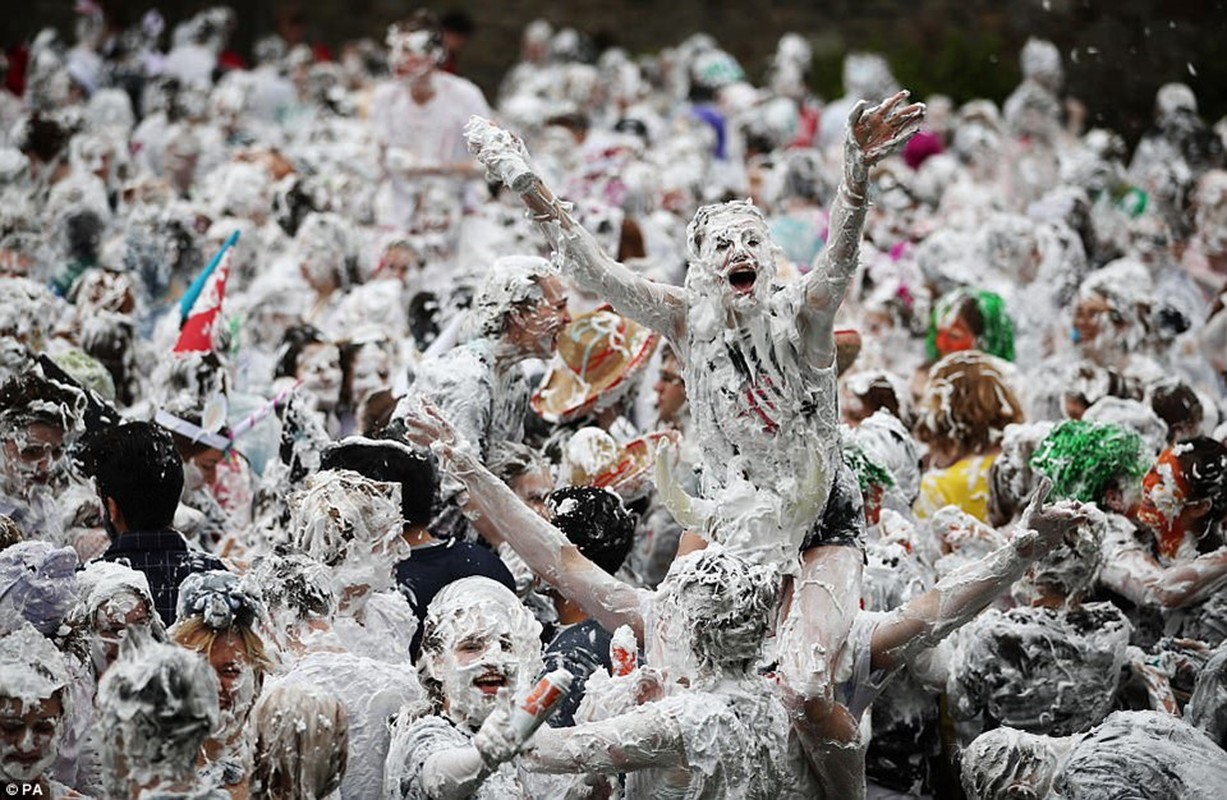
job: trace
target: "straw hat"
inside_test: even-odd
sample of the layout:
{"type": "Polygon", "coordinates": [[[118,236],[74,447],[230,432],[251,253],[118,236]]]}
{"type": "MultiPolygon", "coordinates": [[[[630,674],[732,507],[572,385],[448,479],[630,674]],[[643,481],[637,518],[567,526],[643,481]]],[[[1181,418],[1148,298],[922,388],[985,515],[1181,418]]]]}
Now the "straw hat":
{"type": "Polygon", "coordinates": [[[634,499],[640,492],[654,465],[657,452],[661,446],[677,446],[681,438],[679,432],[670,430],[646,434],[623,444],[618,444],[610,434],[598,428],[582,428],[572,437],[565,448],[561,477],[570,485],[606,488],[617,492],[626,499],[634,499]]]}
{"type": "Polygon", "coordinates": [[[540,387],[531,399],[532,408],[546,421],[554,423],[565,422],[592,411],[602,397],[613,399],[613,390],[625,385],[646,366],[659,338],[658,334],[614,312],[606,305],[594,311],[577,317],[564,330],[558,340],[557,351],[540,387]]]}

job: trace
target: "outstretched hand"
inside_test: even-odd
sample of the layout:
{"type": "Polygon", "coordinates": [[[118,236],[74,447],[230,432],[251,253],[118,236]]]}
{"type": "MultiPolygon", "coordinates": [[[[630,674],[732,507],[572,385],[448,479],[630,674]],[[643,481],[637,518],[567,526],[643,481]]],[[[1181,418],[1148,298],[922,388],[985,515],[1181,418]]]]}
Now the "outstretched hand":
{"type": "Polygon", "coordinates": [[[537,182],[537,177],[526,148],[521,137],[485,118],[473,115],[463,129],[467,145],[473,156],[487,168],[487,174],[490,179],[505,184],[521,195],[531,189],[537,182]]]}
{"type": "Polygon", "coordinates": [[[900,147],[918,131],[924,119],[926,109],[923,103],[904,104],[910,95],[905,89],[872,108],[864,99],[854,107],[850,115],[848,124],[852,141],[860,151],[865,165],[871,166],[879,162],[900,147]]]}
{"type": "Polygon", "coordinates": [[[411,410],[403,416],[404,436],[408,441],[420,447],[430,450],[440,461],[452,463],[453,468],[461,465],[457,463],[471,449],[468,443],[442,414],[439,409],[426,399],[422,399],[417,410],[411,410]]]}
{"type": "Polygon", "coordinates": [[[1079,526],[1085,524],[1089,519],[1079,502],[1067,501],[1045,506],[1046,500],[1052,488],[1052,481],[1046,477],[1042,477],[1022,515],[1019,533],[1016,538],[1016,548],[1023,557],[1039,558],[1072,537],[1079,526]]]}
{"type": "Polygon", "coordinates": [[[473,744],[489,767],[494,768],[512,758],[523,747],[526,737],[511,724],[515,708],[510,691],[505,687],[499,690],[494,702],[494,706],[473,739],[473,744]]]}

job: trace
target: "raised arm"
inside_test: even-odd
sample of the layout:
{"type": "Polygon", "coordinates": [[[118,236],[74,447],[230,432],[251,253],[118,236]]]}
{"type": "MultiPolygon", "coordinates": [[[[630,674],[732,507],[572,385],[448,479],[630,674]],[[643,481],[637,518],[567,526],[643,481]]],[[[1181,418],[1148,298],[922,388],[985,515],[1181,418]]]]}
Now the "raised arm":
{"type": "Polygon", "coordinates": [[[910,662],[920,651],[932,646],[972,619],[1025,573],[1027,568],[1087,521],[1078,504],[1067,502],[1040,508],[1051,484],[1046,480],[1033,498],[1013,539],[993,552],[943,578],[935,587],[898,608],[875,628],[871,642],[871,670],[891,670],[910,662]]]}
{"type": "Polygon", "coordinates": [[[447,421],[431,406],[423,405],[422,410],[405,415],[406,436],[414,443],[431,449],[439,459],[442,469],[465,487],[459,505],[467,516],[484,518],[540,577],[547,581],[565,597],[575,602],[608,630],[615,630],[622,625],[629,625],[642,640],[643,632],[640,591],[608,574],[588,559],[556,528],[540,517],[482,464],[470,446],[458,437],[447,421]]]}
{"type": "Polygon", "coordinates": [[[464,130],[470,150],[487,168],[489,176],[503,183],[519,194],[553,247],[563,255],[563,269],[583,286],[607,299],[618,312],[658,332],[674,342],[684,342],[686,313],[684,294],[680,288],[647,280],[606,254],[593,236],[574,220],[567,204],[559,200],[537,175],[522,141],[512,133],[479,116],[473,116],[464,130]]]}
{"type": "Polygon", "coordinates": [[[1099,579],[1102,584],[1138,605],[1159,606],[1170,609],[1186,607],[1204,600],[1227,584],[1227,547],[1200,556],[1186,563],[1164,567],[1151,555],[1140,548],[1126,548],[1115,553],[1105,561],[1099,579]]]}
{"type": "Polygon", "coordinates": [[[833,323],[835,313],[845,294],[847,285],[856,271],[861,237],[868,206],[869,168],[889,155],[917,132],[924,118],[924,104],[903,105],[909,95],[905,90],[871,108],[862,100],[850,113],[844,150],[844,172],[831,209],[828,240],[819,255],[814,268],[806,278],[805,289],[807,306],[833,323]]]}

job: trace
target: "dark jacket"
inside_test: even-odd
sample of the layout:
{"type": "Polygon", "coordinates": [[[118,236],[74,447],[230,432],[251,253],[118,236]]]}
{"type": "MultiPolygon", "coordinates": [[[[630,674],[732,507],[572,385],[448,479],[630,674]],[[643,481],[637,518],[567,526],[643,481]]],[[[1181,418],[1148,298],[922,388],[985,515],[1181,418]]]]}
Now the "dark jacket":
{"type": "Polygon", "coordinates": [[[213,555],[190,549],[180,533],[171,528],[159,531],[127,532],[120,535],[102,557],[105,561],[125,563],[133,569],[142,572],[148,580],[157,612],[167,626],[174,624],[180,584],[189,574],[211,570],[225,570],[223,563],[213,555]]]}

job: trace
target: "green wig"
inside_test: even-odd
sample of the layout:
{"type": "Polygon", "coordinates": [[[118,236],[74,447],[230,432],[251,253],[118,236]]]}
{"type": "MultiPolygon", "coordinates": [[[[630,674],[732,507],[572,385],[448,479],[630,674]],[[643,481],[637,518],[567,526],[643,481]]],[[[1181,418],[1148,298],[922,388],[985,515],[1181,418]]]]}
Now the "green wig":
{"type": "Polygon", "coordinates": [[[1031,467],[1049,477],[1053,482],[1052,496],[1061,499],[1073,499],[1085,502],[1101,502],[1104,492],[1115,479],[1125,477],[1136,479],[1145,474],[1149,466],[1144,442],[1136,432],[1114,424],[1098,424],[1084,421],[1066,420],[1055,427],[1040,443],[1030,461],[1031,467]]]}
{"type": "Polygon", "coordinates": [[[844,461],[853,471],[857,478],[859,487],[864,494],[870,487],[876,485],[888,489],[896,486],[893,477],[886,468],[872,460],[869,456],[860,446],[844,441],[842,449],[844,461]]]}
{"type": "Polygon", "coordinates": [[[1014,361],[1014,331],[1012,321],[1006,312],[1004,300],[998,295],[992,292],[965,287],[961,287],[944,294],[935,305],[931,314],[926,341],[927,354],[930,361],[937,361],[942,355],[937,348],[937,329],[952,323],[955,315],[959,313],[967,301],[972,301],[981,321],[981,330],[976,337],[976,348],[983,352],[1010,361],[1014,361]]]}

